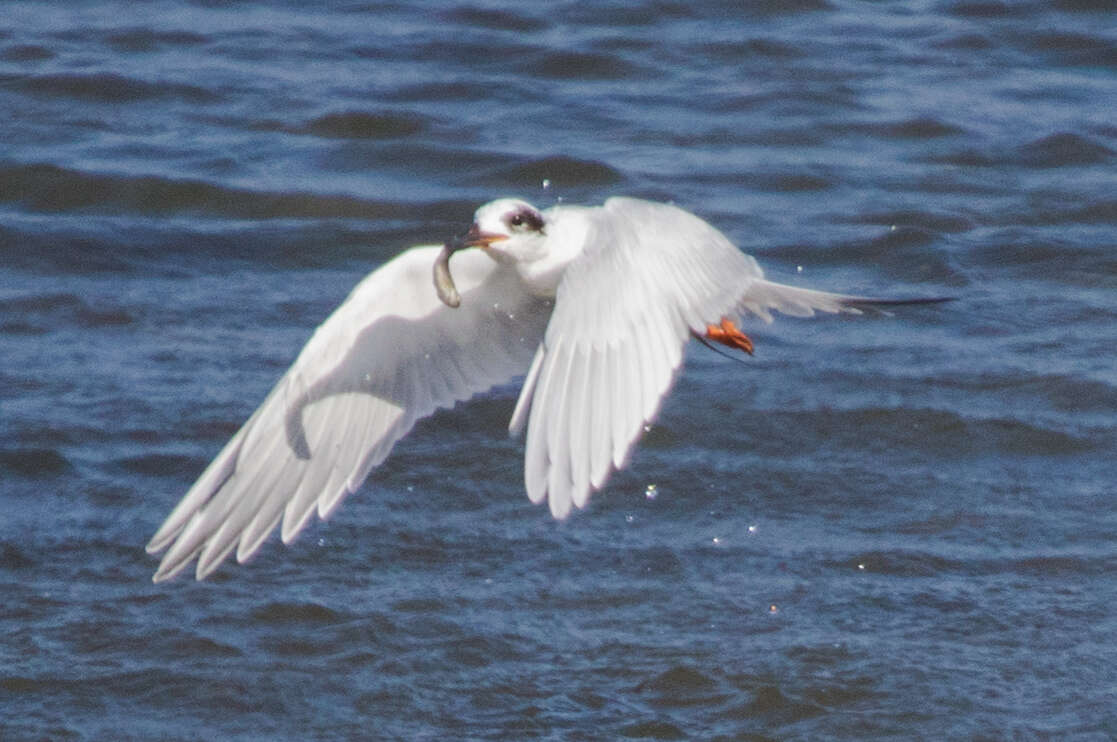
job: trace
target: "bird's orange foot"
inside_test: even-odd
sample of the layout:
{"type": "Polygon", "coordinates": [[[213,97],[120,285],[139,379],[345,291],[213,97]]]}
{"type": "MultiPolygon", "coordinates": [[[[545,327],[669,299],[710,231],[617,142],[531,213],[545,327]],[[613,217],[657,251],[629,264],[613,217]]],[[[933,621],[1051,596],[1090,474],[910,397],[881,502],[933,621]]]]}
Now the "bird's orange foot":
{"type": "Polygon", "coordinates": [[[742,332],[731,320],[723,317],[719,327],[708,323],[706,334],[707,339],[723,344],[732,349],[740,350],[752,355],[754,351],[754,346],[750,338],[742,332]]]}

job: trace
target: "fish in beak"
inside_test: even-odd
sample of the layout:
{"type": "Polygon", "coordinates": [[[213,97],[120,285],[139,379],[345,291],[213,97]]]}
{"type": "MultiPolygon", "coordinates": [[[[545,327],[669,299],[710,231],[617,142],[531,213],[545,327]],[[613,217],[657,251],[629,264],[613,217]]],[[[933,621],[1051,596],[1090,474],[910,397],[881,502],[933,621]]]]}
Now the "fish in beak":
{"type": "Polygon", "coordinates": [[[456,252],[471,247],[487,248],[494,242],[507,239],[507,235],[483,232],[475,222],[466,234],[453,238],[445,243],[434,264],[433,271],[433,281],[439,298],[443,303],[452,308],[457,308],[460,304],[461,298],[453,281],[449,268],[449,259],[456,252]]]}

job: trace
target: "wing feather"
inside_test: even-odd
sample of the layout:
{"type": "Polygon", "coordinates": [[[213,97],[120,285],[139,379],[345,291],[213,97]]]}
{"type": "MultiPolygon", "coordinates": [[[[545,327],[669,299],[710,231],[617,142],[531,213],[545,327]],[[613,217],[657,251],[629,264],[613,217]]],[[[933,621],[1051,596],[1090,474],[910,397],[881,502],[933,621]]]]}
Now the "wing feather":
{"type": "Polygon", "coordinates": [[[570,482],[574,505],[580,508],[584,507],[590,490],[590,445],[593,410],[590,396],[592,392],[591,387],[593,380],[591,367],[594,353],[583,348],[575,347],[571,375],[572,380],[570,398],[567,406],[569,410],[565,433],[570,441],[570,482]]]}
{"type": "Polygon", "coordinates": [[[572,506],[585,507],[591,492],[604,486],[612,470],[623,468],[645,425],[653,419],[682,366],[683,350],[692,333],[704,334],[707,325],[748,312],[770,322],[774,311],[805,317],[817,312],[854,312],[875,300],[792,287],[765,280],[758,264],[705,221],[674,206],[616,197],[598,208],[556,207],[547,213],[550,220],[584,219],[587,244],[582,254],[569,264],[557,288],[554,311],[514,414],[512,428],[519,429],[528,415],[524,478],[533,503],[548,499],[555,517],[566,517],[572,506]]]}
{"type": "Polygon", "coordinates": [[[552,304],[531,295],[511,267],[498,265],[477,250],[456,254],[453,269],[463,299],[458,310],[445,307],[437,298],[429,276],[440,247],[423,247],[407,251],[375,271],[355,288],[346,301],[317,329],[293,365],[262,404],[222,450],[150,540],[149,552],[166,550],[154,580],[168,579],[197,559],[196,576],[204,578],[235,550],[239,562],[251,557],[277,525],[288,544],[316,513],[327,518],[420,418],[524,373],[541,341],[552,304]]]}
{"type": "Polygon", "coordinates": [[[610,344],[606,344],[590,355],[592,362],[590,370],[593,392],[593,407],[590,452],[590,484],[593,489],[600,489],[607,478],[610,470],[612,443],[611,427],[609,426],[611,399],[609,392],[612,375],[612,358],[614,350],[610,344]]]}

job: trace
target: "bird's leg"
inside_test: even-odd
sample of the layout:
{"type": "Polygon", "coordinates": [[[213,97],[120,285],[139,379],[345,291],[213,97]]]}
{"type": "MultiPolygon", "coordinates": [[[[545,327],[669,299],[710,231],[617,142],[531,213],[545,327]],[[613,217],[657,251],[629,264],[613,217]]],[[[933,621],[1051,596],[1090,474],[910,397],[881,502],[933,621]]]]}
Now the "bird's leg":
{"type": "Polygon", "coordinates": [[[754,351],[754,346],[750,338],[739,329],[734,322],[723,316],[720,326],[708,324],[705,337],[710,340],[720,343],[732,349],[740,350],[752,355],[754,351]]]}

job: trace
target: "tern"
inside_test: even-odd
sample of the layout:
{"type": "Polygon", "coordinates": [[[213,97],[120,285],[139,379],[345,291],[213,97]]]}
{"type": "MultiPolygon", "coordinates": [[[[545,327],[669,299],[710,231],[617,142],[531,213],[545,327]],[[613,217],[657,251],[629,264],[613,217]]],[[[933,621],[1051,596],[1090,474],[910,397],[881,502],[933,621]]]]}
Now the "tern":
{"type": "Polygon", "coordinates": [[[290,543],[315,514],[326,520],[421,418],[523,375],[525,379],[508,427],[513,435],[526,430],[524,480],[531,502],[547,502],[554,518],[564,519],[605,485],[611,473],[625,467],[637,439],[654,417],[680,370],[686,343],[693,338],[750,354],[754,345],[739,325],[749,314],[771,323],[773,310],[792,316],[859,311],[869,306],[933,302],[944,299],[878,299],[799,288],[766,280],[759,264],[706,221],[674,205],[618,197],[594,207],[559,204],[543,211],[520,199],[504,198],[480,206],[467,233],[444,244],[411,248],[370,273],[314,333],[289,370],[184,496],[146,546],[150,554],[167,550],[153,578],[156,583],[174,576],[196,560],[196,579],[204,579],[235,551],[238,563],[250,558],[278,525],[283,543],[290,543]]]}

